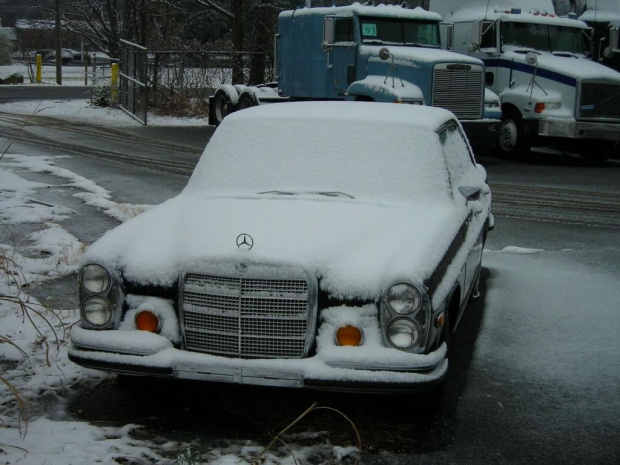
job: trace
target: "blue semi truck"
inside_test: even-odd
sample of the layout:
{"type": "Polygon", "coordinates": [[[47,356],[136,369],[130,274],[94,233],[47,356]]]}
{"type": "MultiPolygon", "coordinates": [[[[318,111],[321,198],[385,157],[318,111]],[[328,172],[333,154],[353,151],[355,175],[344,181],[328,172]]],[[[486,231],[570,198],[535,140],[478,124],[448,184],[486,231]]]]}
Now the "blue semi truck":
{"type": "Polygon", "coordinates": [[[485,89],[485,68],[481,60],[441,49],[440,32],[441,16],[420,8],[409,9],[404,6],[382,5],[372,6],[356,3],[349,6],[321,8],[304,8],[279,14],[276,41],[277,82],[258,86],[220,85],[209,99],[210,123],[218,125],[227,114],[260,104],[309,100],[342,100],[388,102],[429,105],[445,108],[453,112],[460,121],[473,146],[492,145],[498,140],[501,112],[498,96],[485,89]]]}

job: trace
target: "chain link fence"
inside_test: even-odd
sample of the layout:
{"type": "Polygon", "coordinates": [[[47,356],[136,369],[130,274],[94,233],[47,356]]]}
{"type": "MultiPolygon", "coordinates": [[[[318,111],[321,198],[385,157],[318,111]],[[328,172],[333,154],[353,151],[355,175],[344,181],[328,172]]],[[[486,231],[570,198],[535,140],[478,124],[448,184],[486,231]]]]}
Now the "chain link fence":
{"type": "MultiPolygon", "coordinates": [[[[121,107],[145,124],[149,109],[166,115],[204,117],[208,116],[208,98],[220,84],[231,84],[233,73],[233,63],[241,67],[244,83],[250,83],[253,61],[258,62],[265,61],[264,73],[259,73],[266,83],[275,80],[275,73],[272,56],[247,52],[214,51],[198,52],[176,51],[152,51],[128,42],[124,42],[124,48],[121,62],[120,85],[120,97],[121,107]]],[[[256,79],[256,71],[251,78],[256,79]]]]}

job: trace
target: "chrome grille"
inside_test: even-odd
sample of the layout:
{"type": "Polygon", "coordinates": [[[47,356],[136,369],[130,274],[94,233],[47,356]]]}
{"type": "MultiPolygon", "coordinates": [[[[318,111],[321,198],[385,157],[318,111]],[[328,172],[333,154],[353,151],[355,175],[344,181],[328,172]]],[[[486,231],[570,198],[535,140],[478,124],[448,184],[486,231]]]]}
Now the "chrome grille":
{"type": "Polygon", "coordinates": [[[590,83],[581,83],[580,103],[578,109],[578,118],[585,119],[609,119],[620,120],[620,85],[616,84],[590,83]]]}
{"type": "Polygon", "coordinates": [[[279,276],[275,279],[256,278],[248,271],[239,276],[222,276],[207,274],[187,273],[182,279],[181,316],[185,343],[187,350],[220,355],[247,358],[300,358],[306,356],[315,327],[316,303],[316,285],[304,276],[295,276],[274,267],[273,273],[279,276]]]}
{"type": "Polygon", "coordinates": [[[434,66],[433,81],[432,105],[450,110],[460,119],[478,119],[483,117],[484,93],[484,80],[483,67],[476,65],[454,63],[452,64],[442,64],[434,66]]]}

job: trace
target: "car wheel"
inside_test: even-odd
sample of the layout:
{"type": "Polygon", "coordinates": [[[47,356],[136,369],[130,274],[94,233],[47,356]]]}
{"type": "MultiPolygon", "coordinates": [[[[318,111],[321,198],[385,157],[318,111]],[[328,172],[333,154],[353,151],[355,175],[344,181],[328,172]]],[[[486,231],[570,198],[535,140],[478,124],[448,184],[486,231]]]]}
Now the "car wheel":
{"type": "Polygon", "coordinates": [[[234,105],[230,96],[226,91],[222,90],[218,90],[215,95],[213,101],[214,108],[213,110],[213,114],[215,121],[211,122],[217,127],[223,120],[227,116],[231,113],[235,111],[234,105]]]}
{"type": "Polygon", "coordinates": [[[500,132],[499,141],[500,148],[506,157],[512,159],[528,159],[530,151],[530,146],[526,132],[526,129],[521,116],[516,110],[506,110],[503,115],[500,132]]]}

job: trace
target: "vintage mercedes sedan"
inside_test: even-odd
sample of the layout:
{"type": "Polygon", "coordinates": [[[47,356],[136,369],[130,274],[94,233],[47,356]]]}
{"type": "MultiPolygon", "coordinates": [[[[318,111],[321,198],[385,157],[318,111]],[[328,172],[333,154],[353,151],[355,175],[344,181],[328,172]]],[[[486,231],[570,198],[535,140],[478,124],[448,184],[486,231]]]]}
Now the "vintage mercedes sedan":
{"type": "Polygon", "coordinates": [[[450,334],[458,324],[469,299],[477,294],[485,236],[492,227],[491,198],[484,168],[476,162],[458,121],[450,111],[422,106],[354,102],[302,102],[260,106],[230,115],[215,132],[185,189],[175,197],[106,233],[86,250],[79,272],[80,323],[72,329],[69,359],[83,366],[122,374],[302,388],[411,391],[439,384],[447,374],[450,334]]]}

